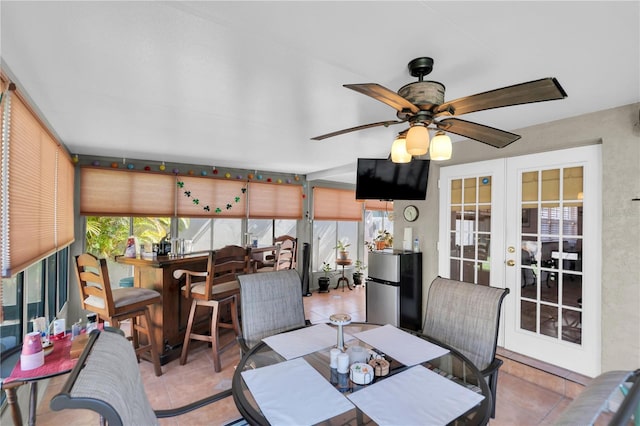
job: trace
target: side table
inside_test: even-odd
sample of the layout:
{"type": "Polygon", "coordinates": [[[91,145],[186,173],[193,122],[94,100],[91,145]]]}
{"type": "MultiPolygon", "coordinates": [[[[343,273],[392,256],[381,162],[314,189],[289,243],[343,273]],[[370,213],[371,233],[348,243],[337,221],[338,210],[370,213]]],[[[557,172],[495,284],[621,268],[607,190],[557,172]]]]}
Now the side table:
{"type": "Polygon", "coordinates": [[[350,259],[336,259],[336,264],[340,266],[342,266],[342,274],[340,278],[338,278],[336,285],[333,289],[338,289],[338,288],[342,282],[342,289],[344,292],[344,285],[346,282],[346,284],[349,289],[349,290],[353,290],[353,288],[349,280],[345,275],[345,266],[348,266],[352,264],[352,260],[350,259]]]}

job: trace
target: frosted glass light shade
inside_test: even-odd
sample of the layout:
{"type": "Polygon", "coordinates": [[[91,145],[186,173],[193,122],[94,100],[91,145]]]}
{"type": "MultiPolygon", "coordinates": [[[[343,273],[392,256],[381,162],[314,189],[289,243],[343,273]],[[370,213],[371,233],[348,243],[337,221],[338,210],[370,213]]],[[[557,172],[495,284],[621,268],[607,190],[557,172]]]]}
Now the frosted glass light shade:
{"type": "Polygon", "coordinates": [[[443,131],[438,131],[434,137],[431,142],[430,151],[430,160],[440,161],[447,160],[451,158],[452,150],[452,145],[451,140],[443,131]]]}
{"type": "Polygon", "coordinates": [[[407,152],[406,147],[406,139],[403,137],[399,137],[394,140],[391,149],[391,156],[392,162],[397,163],[407,163],[411,161],[412,156],[407,152]]]}
{"type": "Polygon", "coordinates": [[[414,156],[418,156],[423,155],[427,153],[429,148],[429,134],[427,129],[425,126],[418,124],[412,126],[409,130],[407,134],[406,141],[406,149],[408,153],[414,156]]]}

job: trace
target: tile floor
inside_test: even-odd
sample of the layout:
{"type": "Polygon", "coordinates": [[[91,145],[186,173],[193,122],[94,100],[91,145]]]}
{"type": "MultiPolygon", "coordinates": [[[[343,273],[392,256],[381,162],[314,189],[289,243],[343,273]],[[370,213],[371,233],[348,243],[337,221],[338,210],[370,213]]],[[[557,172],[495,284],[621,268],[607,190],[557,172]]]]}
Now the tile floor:
{"type": "MultiPolygon", "coordinates": [[[[163,409],[179,406],[209,394],[231,386],[231,380],[235,366],[239,359],[239,351],[232,347],[223,354],[222,362],[223,370],[219,373],[214,373],[210,349],[203,344],[193,346],[186,366],[180,366],[177,359],[163,366],[163,374],[160,378],[154,375],[151,363],[144,361],[140,365],[147,393],[154,408],[163,409]]],[[[490,425],[533,425],[548,424],[562,412],[570,400],[562,395],[539,386],[508,373],[500,372],[499,380],[496,418],[491,420],[490,425]]],[[[306,317],[313,322],[325,322],[331,314],[339,312],[351,314],[353,321],[365,321],[365,288],[360,286],[351,291],[333,290],[323,294],[314,292],[312,296],[304,298],[306,317]]],[[[40,403],[37,412],[37,425],[42,426],[51,426],[98,425],[98,419],[93,413],[70,410],[59,412],[52,412],[49,408],[49,399],[62,387],[65,377],[52,379],[40,403]]],[[[231,397],[185,415],[160,421],[160,425],[223,425],[240,417],[231,397]]]]}

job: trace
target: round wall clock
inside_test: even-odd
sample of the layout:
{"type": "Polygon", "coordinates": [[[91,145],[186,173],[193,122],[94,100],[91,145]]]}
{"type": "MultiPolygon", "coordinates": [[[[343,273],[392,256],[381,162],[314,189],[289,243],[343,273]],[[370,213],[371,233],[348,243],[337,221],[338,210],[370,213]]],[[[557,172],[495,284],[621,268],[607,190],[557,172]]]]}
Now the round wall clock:
{"type": "Polygon", "coordinates": [[[418,217],[419,213],[418,208],[414,205],[409,205],[404,208],[403,215],[406,221],[411,222],[415,221],[418,217]]]}

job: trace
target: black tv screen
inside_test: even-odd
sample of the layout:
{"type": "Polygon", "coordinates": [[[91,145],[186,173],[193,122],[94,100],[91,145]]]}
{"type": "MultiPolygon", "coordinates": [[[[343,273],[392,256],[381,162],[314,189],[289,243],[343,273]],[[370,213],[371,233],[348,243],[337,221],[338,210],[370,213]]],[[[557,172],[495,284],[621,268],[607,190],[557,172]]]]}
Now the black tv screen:
{"type": "Polygon", "coordinates": [[[389,159],[371,159],[359,158],[357,166],[356,199],[397,200],[425,200],[426,196],[429,167],[430,161],[426,160],[413,159],[408,163],[394,163],[389,159]]]}

